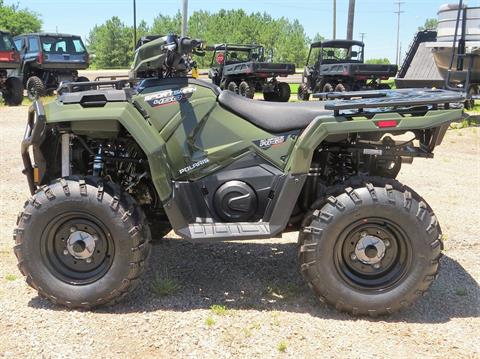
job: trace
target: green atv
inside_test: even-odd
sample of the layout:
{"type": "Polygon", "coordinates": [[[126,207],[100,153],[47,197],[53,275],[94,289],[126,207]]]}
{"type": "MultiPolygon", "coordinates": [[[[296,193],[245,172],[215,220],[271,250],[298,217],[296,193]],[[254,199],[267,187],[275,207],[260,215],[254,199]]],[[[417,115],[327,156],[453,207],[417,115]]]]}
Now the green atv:
{"type": "MultiPolygon", "coordinates": [[[[372,315],[392,313],[411,304],[426,291],[437,274],[442,245],[440,226],[431,208],[418,193],[393,178],[396,174],[389,171],[393,162],[410,160],[415,157],[431,158],[436,145],[440,144],[450,123],[462,117],[462,109],[453,107],[464,100],[458,93],[444,91],[386,91],[354,93],[355,99],[348,99],[348,93],[339,94],[343,99],[321,103],[268,103],[251,100],[205,82],[186,77],[184,56],[202,46],[200,41],[170,36],[152,41],[148,45],[157,44],[157,77],[146,78],[131,88],[119,82],[92,82],[88,86],[104,88],[81,91],[72,84],[65,84],[57,101],[44,106],[38,101],[31,106],[21,150],[27,179],[32,195],[18,217],[15,233],[15,252],[20,270],[40,295],[58,304],[73,308],[89,308],[117,302],[133,290],[147,266],[152,237],[162,237],[172,229],[185,240],[194,241],[271,238],[288,231],[299,231],[299,269],[319,299],[341,310],[360,315],[372,315]]],[[[142,70],[141,47],[137,52],[136,71],[142,70]]]]}

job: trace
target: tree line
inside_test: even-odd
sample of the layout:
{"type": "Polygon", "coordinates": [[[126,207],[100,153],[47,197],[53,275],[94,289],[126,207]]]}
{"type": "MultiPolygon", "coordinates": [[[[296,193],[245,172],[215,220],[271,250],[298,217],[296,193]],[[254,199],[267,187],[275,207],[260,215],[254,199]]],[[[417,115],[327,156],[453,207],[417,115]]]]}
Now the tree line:
{"type": "MultiPolygon", "coordinates": [[[[209,45],[220,43],[254,43],[264,45],[268,54],[272,51],[274,61],[288,62],[302,65],[305,61],[311,39],[307,36],[303,27],[298,20],[290,20],[283,18],[275,19],[267,13],[247,13],[243,10],[221,10],[215,13],[204,11],[196,11],[189,17],[188,26],[188,36],[204,40],[209,45]]],[[[124,24],[118,17],[112,17],[103,24],[95,26],[90,32],[87,41],[90,51],[95,54],[94,65],[99,68],[122,67],[128,66],[133,58],[133,27],[124,24]]],[[[142,20],[137,28],[137,38],[149,34],[165,35],[171,33],[179,34],[181,30],[181,15],[179,12],[173,16],[165,15],[159,15],[155,17],[151,26],[142,20]]],[[[208,55],[204,58],[197,58],[199,65],[203,67],[211,63],[208,55]]]]}

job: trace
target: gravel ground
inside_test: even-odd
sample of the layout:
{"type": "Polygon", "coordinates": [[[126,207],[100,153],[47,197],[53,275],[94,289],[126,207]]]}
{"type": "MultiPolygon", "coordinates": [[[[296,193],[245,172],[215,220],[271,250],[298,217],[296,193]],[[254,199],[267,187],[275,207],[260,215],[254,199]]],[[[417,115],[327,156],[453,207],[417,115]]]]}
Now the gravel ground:
{"type": "Polygon", "coordinates": [[[282,239],[208,244],[192,244],[172,237],[154,244],[150,269],[141,287],[125,301],[115,307],[92,311],[69,311],[52,305],[27,286],[16,267],[16,259],[12,252],[12,232],[16,216],[28,194],[26,182],[21,173],[19,146],[26,117],[26,107],[12,108],[2,107],[0,111],[0,166],[2,170],[0,190],[0,357],[93,357],[219,358],[311,357],[315,356],[364,358],[391,357],[455,357],[479,358],[480,306],[480,290],[478,284],[480,278],[478,226],[479,222],[480,145],[478,128],[448,131],[446,139],[437,151],[435,160],[415,160],[414,164],[403,168],[399,179],[416,189],[433,207],[447,236],[445,255],[441,261],[440,276],[426,296],[415,307],[392,316],[376,319],[354,318],[318,303],[297,272],[296,263],[296,233],[284,235],[282,239]],[[156,273],[167,275],[180,285],[173,295],[160,298],[151,291],[156,273]],[[225,309],[211,310],[213,304],[225,305],[225,309]]]}

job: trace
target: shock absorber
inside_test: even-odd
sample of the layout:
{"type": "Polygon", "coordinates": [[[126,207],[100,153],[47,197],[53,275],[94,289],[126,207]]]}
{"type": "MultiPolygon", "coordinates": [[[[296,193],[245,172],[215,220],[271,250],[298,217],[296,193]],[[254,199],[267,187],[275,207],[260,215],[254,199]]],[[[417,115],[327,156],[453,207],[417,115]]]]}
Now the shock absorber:
{"type": "Polygon", "coordinates": [[[103,157],[102,158],[103,152],[102,144],[100,144],[98,150],[98,151],[94,158],[93,165],[93,176],[99,177],[101,174],[103,170],[104,166],[103,157]]]}

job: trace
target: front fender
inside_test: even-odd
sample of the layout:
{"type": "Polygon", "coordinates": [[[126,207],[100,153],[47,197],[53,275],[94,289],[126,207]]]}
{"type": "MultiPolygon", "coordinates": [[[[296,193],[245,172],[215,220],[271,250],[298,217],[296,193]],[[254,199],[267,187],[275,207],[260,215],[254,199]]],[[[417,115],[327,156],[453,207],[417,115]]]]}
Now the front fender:
{"type": "Polygon", "coordinates": [[[462,109],[453,109],[451,110],[435,110],[429,111],[423,116],[417,116],[405,117],[397,113],[382,113],[376,114],[372,119],[362,118],[349,120],[345,117],[339,116],[319,116],[310,123],[300,136],[295,145],[291,156],[287,164],[286,169],[293,174],[301,174],[308,173],[314,152],[323,141],[330,135],[356,133],[364,133],[371,132],[382,133],[397,132],[434,128],[438,128],[461,118],[462,114],[462,109]],[[389,119],[397,121],[397,127],[381,128],[377,127],[376,122],[389,119]]]}

